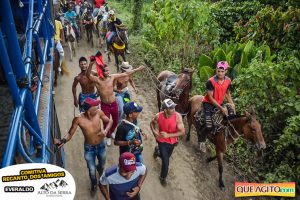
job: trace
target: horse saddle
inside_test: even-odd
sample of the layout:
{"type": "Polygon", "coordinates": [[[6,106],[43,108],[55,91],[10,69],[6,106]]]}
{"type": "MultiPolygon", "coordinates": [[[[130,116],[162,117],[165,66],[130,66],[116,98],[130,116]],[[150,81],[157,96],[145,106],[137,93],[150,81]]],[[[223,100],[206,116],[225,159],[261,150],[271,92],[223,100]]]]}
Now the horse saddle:
{"type": "MultiPolygon", "coordinates": [[[[212,112],[212,116],[211,120],[213,125],[213,134],[215,134],[219,132],[224,126],[224,120],[226,120],[224,116],[220,111],[219,109],[215,108],[214,109],[212,112]]],[[[201,130],[201,128],[205,126],[205,119],[203,106],[202,102],[198,110],[195,114],[194,117],[197,125],[199,129],[197,130],[201,130]]],[[[230,105],[231,104],[225,104],[224,106],[227,110],[229,114],[229,119],[232,118],[234,118],[235,114],[235,112],[230,105]]]]}
{"type": "Polygon", "coordinates": [[[165,83],[165,87],[163,88],[165,88],[165,92],[169,95],[172,91],[176,84],[177,76],[176,74],[170,76],[166,79],[165,83]]]}

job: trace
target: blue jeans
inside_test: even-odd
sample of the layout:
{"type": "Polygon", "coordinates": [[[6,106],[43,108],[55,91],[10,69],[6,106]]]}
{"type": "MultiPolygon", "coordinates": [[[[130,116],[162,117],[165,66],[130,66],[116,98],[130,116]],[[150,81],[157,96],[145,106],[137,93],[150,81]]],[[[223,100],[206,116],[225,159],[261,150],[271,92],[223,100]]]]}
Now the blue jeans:
{"type": "Polygon", "coordinates": [[[136,162],[144,163],[143,162],[143,158],[141,153],[138,153],[134,154],[136,158],[136,162]]]}
{"type": "Polygon", "coordinates": [[[115,92],[116,100],[118,105],[118,109],[119,115],[118,113],[119,118],[118,119],[118,123],[120,123],[122,119],[126,118],[125,117],[123,109],[124,103],[124,97],[129,97],[128,100],[129,100],[128,103],[130,100],[130,94],[128,88],[126,88],[124,92],[120,93],[122,92],[115,92]]]}
{"type": "Polygon", "coordinates": [[[175,146],[175,144],[163,143],[158,142],[159,152],[160,150],[160,156],[162,160],[161,172],[160,177],[165,179],[167,177],[169,168],[169,160],[171,156],[175,146]]]}
{"type": "Polygon", "coordinates": [[[106,145],[104,141],[103,140],[100,144],[93,146],[94,145],[84,144],[84,155],[87,165],[89,171],[89,175],[91,180],[92,186],[97,185],[96,169],[101,177],[104,167],[106,159],[106,145]],[[98,159],[98,164],[96,167],[96,155],[98,159]]]}

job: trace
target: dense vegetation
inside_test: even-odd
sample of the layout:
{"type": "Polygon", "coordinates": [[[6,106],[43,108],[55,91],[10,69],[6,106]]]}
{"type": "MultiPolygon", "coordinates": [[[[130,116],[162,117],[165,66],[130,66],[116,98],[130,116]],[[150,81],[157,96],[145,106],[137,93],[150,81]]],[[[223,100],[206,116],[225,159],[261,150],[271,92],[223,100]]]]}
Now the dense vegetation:
{"type": "MultiPolygon", "coordinates": [[[[250,106],[255,106],[258,118],[262,125],[267,148],[263,153],[256,151],[243,140],[239,140],[228,152],[228,159],[238,163],[238,168],[246,173],[252,181],[278,182],[285,181],[299,181],[300,171],[300,71],[299,53],[300,47],[300,9],[298,1],[254,0],[223,0],[219,1],[183,0],[157,0],[155,1],[144,1],[142,16],[142,22],[135,18],[130,20],[135,28],[129,31],[137,33],[129,37],[134,57],[131,61],[136,64],[145,63],[157,73],[163,69],[168,69],[178,72],[182,66],[197,68],[198,72],[194,79],[194,93],[204,94],[207,78],[213,75],[216,62],[220,60],[227,60],[230,64],[229,75],[233,80],[233,97],[238,111],[242,112],[250,106]],[[142,23],[141,28],[138,24],[142,23]]],[[[130,11],[131,7],[137,9],[141,2],[137,0],[127,0],[126,4],[130,11]]]]}

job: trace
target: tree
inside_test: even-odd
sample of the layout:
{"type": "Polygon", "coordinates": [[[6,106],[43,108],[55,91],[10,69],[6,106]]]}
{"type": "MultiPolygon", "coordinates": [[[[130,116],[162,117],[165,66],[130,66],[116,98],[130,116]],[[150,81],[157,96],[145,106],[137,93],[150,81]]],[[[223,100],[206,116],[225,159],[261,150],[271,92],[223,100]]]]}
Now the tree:
{"type": "Polygon", "coordinates": [[[133,31],[137,33],[141,30],[142,26],[142,16],[141,16],[143,5],[143,0],[134,0],[133,12],[134,16],[133,21],[133,31]]]}

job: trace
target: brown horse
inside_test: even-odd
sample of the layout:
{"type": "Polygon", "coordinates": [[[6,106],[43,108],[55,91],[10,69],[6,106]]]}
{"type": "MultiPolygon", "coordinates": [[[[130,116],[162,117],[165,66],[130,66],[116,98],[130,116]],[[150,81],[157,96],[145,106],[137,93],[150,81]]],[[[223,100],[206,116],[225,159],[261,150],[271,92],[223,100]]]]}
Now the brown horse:
{"type": "MultiPolygon", "coordinates": [[[[120,29],[116,32],[118,33],[112,38],[111,46],[109,47],[111,52],[114,54],[115,58],[115,62],[118,72],[119,70],[119,63],[118,56],[121,55],[121,58],[122,56],[124,62],[126,61],[125,52],[125,46],[128,41],[126,30],[127,29],[120,29]]],[[[110,52],[108,55],[108,59],[109,63],[111,61],[110,56],[110,52]]]]}
{"type": "MultiPolygon", "coordinates": [[[[208,158],[206,162],[210,162],[217,158],[218,163],[219,175],[219,185],[221,189],[224,189],[225,187],[222,177],[223,169],[223,157],[227,149],[227,146],[233,143],[241,136],[255,144],[258,149],[265,149],[266,146],[262,132],[260,123],[256,119],[255,112],[248,113],[246,111],[244,116],[237,117],[228,121],[224,120],[223,121],[224,128],[223,128],[218,132],[214,135],[209,135],[208,138],[215,146],[216,152],[216,156],[208,158]],[[225,127],[228,127],[228,131],[229,132],[225,133],[225,127]]],[[[188,127],[189,125],[188,136],[190,133],[191,126],[193,123],[196,128],[198,137],[200,133],[201,127],[195,123],[199,123],[195,119],[195,115],[199,108],[202,103],[203,97],[204,96],[196,95],[189,100],[189,105],[190,111],[187,117],[188,119],[188,127]]]]}
{"type": "Polygon", "coordinates": [[[169,71],[166,70],[161,72],[157,77],[158,82],[157,85],[157,98],[158,108],[160,112],[161,107],[161,103],[164,99],[171,98],[177,105],[175,110],[184,116],[186,115],[189,109],[188,110],[188,105],[189,95],[192,88],[192,77],[194,70],[195,69],[192,69],[182,68],[181,74],[177,75],[173,72],[169,71]]]}

